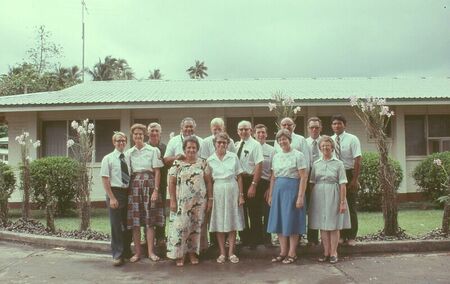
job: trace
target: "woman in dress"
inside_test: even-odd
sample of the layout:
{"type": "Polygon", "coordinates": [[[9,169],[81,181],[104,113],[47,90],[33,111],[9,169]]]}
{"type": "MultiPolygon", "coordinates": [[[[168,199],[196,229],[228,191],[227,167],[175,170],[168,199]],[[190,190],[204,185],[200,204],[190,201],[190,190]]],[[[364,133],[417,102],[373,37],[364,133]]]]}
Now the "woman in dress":
{"type": "Polygon", "coordinates": [[[283,129],[276,134],[276,139],[282,150],[274,155],[272,163],[272,172],[268,200],[269,205],[271,206],[269,216],[268,227],[267,231],[270,233],[277,233],[280,244],[280,251],[279,255],[273,258],[271,262],[281,262],[285,264],[290,264],[296,261],[297,258],[296,251],[299,235],[306,233],[306,212],[304,204],[304,198],[307,180],[306,161],[302,153],[292,148],[290,144],[292,140],[290,131],[283,129]]]}
{"type": "Polygon", "coordinates": [[[315,162],[313,166],[310,179],[310,183],[314,184],[311,195],[311,202],[309,218],[309,227],[320,231],[321,238],[324,250],[323,256],[319,258],[319,262],[324,262],[329,261],[334,264],[338,261],[337,250],[339,239],[339,230],[343,229],[350,228],[350,217],[347,209],[346,192],[346,186],[347,180],[343,162],[333,156],[334,146],[334,141],[328,136],[323,136],[319,142],[319,147],[323,155],[322,158],[315,162]]]}
{"type": "Polygon", "coordinates": [[[128,205],[128,229],[133,229],[133,239],[135,250],[135,255],[131,257],[130,262],[138,262],[142,256],[142,251],[140,243],[141,237],[141,226],[146,227],[146,233],[148,252],[148,256],[151,260],[156,261],[160,259],[154,252],[154,226],[163,226],[164,222],[164,217],[161,197],[159,196],[160,174],[160,169],[163,165],[160,154],[158,149],[149,145],[145,144],[144,139],[147,131],[146,126],[139,124],[134,124],[131,128],[132,138],[135,145],[126,152],[130,158],[131,172],[132,172],[129,192],[128,205]]]}
{"type": "Polygon", "coordinates": [[[231,263],[239,263],[239,258],[235,255],[236,233],[244,229],[244,217],[243,206],[244,202],[243,191],[243,186],[241,174],[243,171],[237,155],[227,150],[230,139],[226,133],[222,132],[217,134],[213,140],[216,149],[215,153],[207,159],[209,169],[214,183],[213,190],[213,204],[210,222],[209,232],[216,232],[217,240],[220,250],[220,254],[216,261],[223,264],[226,260],[225,237],[227,233],[229,246],[228,253],[228,258],[231,263]]]}
{"type": "Polygon", "coordinates": [[[199,264],[198,256],[201,250],[207,248],[207,231],[205,221],[205,211],[210,211],[212,204],[212,183],[210,177],[207,173],[207,169],[206,162],[197,156],[200,146],[198,140],[194,137],[188,137],[183,142],[183,148],[185,159],[181,160],[175,160],[168,173],[169,177],[170,208],[172,219],[171,217],[167,245],[167,257],[176,260],[176,266],[184,266],[185,255],[187,254],[192,264],[199,264]]]}

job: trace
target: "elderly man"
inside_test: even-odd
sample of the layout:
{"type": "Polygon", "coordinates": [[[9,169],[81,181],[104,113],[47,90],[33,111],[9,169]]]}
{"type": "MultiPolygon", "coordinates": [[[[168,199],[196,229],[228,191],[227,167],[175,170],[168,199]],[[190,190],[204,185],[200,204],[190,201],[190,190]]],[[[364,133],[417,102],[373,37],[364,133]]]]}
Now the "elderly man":
{"type": "Polygon", "coordinates": [[[129,156],[125,155],[124,151],[127,143],[127,136],[121,132],[116,132],[112,137],[112,142],[115,148],[113,152],[104,157],[101,164],[100,175],[102,179],[103,187],[106,193],[106,202],[109,209],[109,214],[111,230],[111,246],[114,266],[119,266],[123,264],[125,258],[131,258],[131,252],[130,246],[131,242],[131,233],[127,228],[128,193],[128,188],[130,181],[130,161],[129,156]]]}
{"type": "MultiPolygon", "coordinates": [[[[185,158],[184,153],[182,148],[183,142],[185,138],[193,136],[198,139],[199,144],[202,145],[203,139],[195,135],[196,123],[194,119],[190,117],[185,117],[187,118],[183,118],[180,124],[181,131],[180,134],[175,136],[171,138],[167,146],[166,152],[164,155],[164,163],[169,166],[171,166],[175,160],[184,160],[185,158]]],[[[201,152],[201,146],[199,150],[201,152]]]]}
{"type": "MultiPolygon", "coordinates": [[[[321,153],[319,149],[319,141],[321,137],[322,125],[321,120],[317,117],[310,117],[307,122],[307,128],[309,136],[306,140],[311,152],[311,157],[310,170],[312,167],[313,163],[321,158],[321,153]]],[[[307,228],[307,234],[308,246],[315,245],[319,245],[318,236],[318,230],[307,228]]],[[[306,198],[308,205],[309,203],[311,194],[312,184],[308,183],[306,194],[306,198]]]]}
{"type": "Polygon", "coordinates": [[[243,171],[244,201],[244,215],[246,227],[240,235],[242,244],[255,248],[258,243],[258,239],[261,235],[263,231],[261,209],[261,200],[255,198],[257,194],[257,186],[261,178],[262,164],[264,160],[261,144],[252,137],[252,126],[250,122],[244,120],[238,123],[238,134],[240,138],[240,141],[236,143],[237,155],[242,165],[243,171]]]}
{"type": "MultiPolygon", "coordinates": [[[[166,150],[166,144],[161,142],[161,136],[162,128],[160,124],[155,122],[153,122],[148,125],[148,131],[149,139],[148,144],[159,149],[162,158],[165,154],[166,150]]],[[[160,192],[164,202],[163,203],[164,214],[166,214],[167,177],[168,165],[163,166],[165,167],[160,168],[160,175],[161,173],[160,182],[160,192]]],[[[155,230],[155,236],[158,249],[163,250],[160,254],[165,254],[165,247],[166,247],[165,243],[166,239],[165,232],[165,225],[161,227],[157,226],[155,230]]]]}
{"type": "MultiPolygon", "coordinates": [[[[218,117],[213,119],[212,119],[210,123],[210,127],[212,135],[204,139],[201,148],[200,157],[204,159],[208,159],[211,155],[215,153],[215,146],[213,142],[214,137],[219,133],[225,131],[225,125],[223,119],[218,117]]],[[[229,142],[227,151],[236,153],[236,149],[234,145],[234,141],[230,138],[230,144],[229,142]]]]}
{"type": "Polygon", "coordinates": [[[355,240],[358,229],[358,222],[356,208],[356,202],[358,186],[358,180],[360,172],[361,162],[361,148],[359,139],[355,135],[345,132],[346,124],[346,120],[344,116],[340,115],[335,115],[331,117],[332,129],[335,134],[332,137],[335,143],[335,156],[344,163],[344,165],[348,182],[346,186],[347,189],[346,194],[351,223],[351,229],[341,230],[341,242],[347,242],[348,245],[352,246],[356,245],[355,240]]]}
{"type": "MultiPolygon", "coordinates": [[[[303,153],[306,161],[306,164],[309,165],[311,160],[311,155],[310,150],[305,138],[301,135],[294,133],[295,128],[296,126],[293,120],[289,117],[286,117],[282,119],[280,123],[281,129],[287,129],[291,134],[292,138],[291,147],[303,153]]],[[[277,141],[275,141],[274,146],[276,152],[277,152],[281,151],[281,147],[279,145],[277,141]]]]}
{"type": "Polygon", "coordinates": [[[262,171],[261,178],[258,185],[256,189],[257,193],[255,198],[261,203],[260,206],[261,214],[263,217],[263,233],[261,231],[260,242],[266,245],[271,245],[271,234],[267,233],[267,227],[270,207],[266,201],[268,198],[269,193],[271,172],[272,160],[273,156],[275,153],[274,147],[266,143],[267,135],[267,127],[263,124],[257,124],[255,127],[255,137],[257,141],[261,144],[264,160],[262,166],[262,171]]]}

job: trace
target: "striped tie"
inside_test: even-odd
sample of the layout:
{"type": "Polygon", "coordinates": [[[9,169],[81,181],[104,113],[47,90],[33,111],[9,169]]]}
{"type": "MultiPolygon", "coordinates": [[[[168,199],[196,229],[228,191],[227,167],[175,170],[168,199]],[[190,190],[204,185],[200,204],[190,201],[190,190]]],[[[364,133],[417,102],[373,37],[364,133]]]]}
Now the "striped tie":
{"type": "Polygon", "coordinates": [[[341,159],[341,149],[340,138],[337,134],[336,139],[336,148],[335,150],[336,156],[340,161],[341,159]]]}
{"type": "Polygon", "coordinates": [[[313,162],[317,161],[319,158],[319,153],[317,140],[314,140],[312,144],[312,150],[313,158],[313,162]]]}
{"type": "Polygon", "coordinates": [[[128,170],[128,166],[125,160],[125,157],[123,153],[121,153],[119,157],[121,164],[121,171],[122,181],[124,185],[128,186],[128,184],[130,180],[129,172],[128,170]]]}

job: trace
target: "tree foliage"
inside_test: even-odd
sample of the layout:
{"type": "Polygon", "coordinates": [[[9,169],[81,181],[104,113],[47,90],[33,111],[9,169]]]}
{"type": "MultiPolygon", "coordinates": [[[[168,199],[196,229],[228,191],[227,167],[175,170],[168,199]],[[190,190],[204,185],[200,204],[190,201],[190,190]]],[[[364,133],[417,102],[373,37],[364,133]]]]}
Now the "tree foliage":
{"type": "Polygon", "coordinates": [[[94,65],[93,68],[88,70],[88,73],[92,76],[94,81],[100,81],[121,80],[130,80],[134,79],[134,73],[131,67],[130,67],[125,59],[115,58],[111,56],[106,56],[103,62],[99,58],[99,62],[94,65]]]}
{"type": "Polygon", "coordinates": [[[150,71],[150,75],[149,75],[148,79],[153,80],[158,80],[162,79],[162,76],[164,76],[160,73],[160,69],[155,69],[152,71],[150,71]]]}
{"type": "Polygon", "coordinates": [[[204,61],[200,62],[199,60],[196,60],[194,66],[189,67],[186,71],[191,79],[203,79],[209,75],[205,72],[209,69],[208,68],[204,63],[204,61]]]}
{"type": "Polygon", "coordinates": [[[36,31],[35,45],[27,51],[30,62],[35,68],[39,75],[50,71],[56,69],[59,64],[58,59],[62,56],[63,50],[62,46],[51,41],[51,32],[46,29],[45,25],[40,25],[42,26],[37,27],[35,33],[36,31]]]}

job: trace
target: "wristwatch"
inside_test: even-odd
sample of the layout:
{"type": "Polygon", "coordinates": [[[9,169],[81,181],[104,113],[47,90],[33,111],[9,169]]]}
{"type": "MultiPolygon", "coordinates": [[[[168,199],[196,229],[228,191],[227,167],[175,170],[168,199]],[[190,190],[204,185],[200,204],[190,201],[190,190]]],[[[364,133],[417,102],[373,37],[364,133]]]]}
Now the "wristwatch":
{"type": "Polygon", "coordinates": [[[256,186],[258,184],[256,182],[252,181],[251,184],[256,186]]]}

